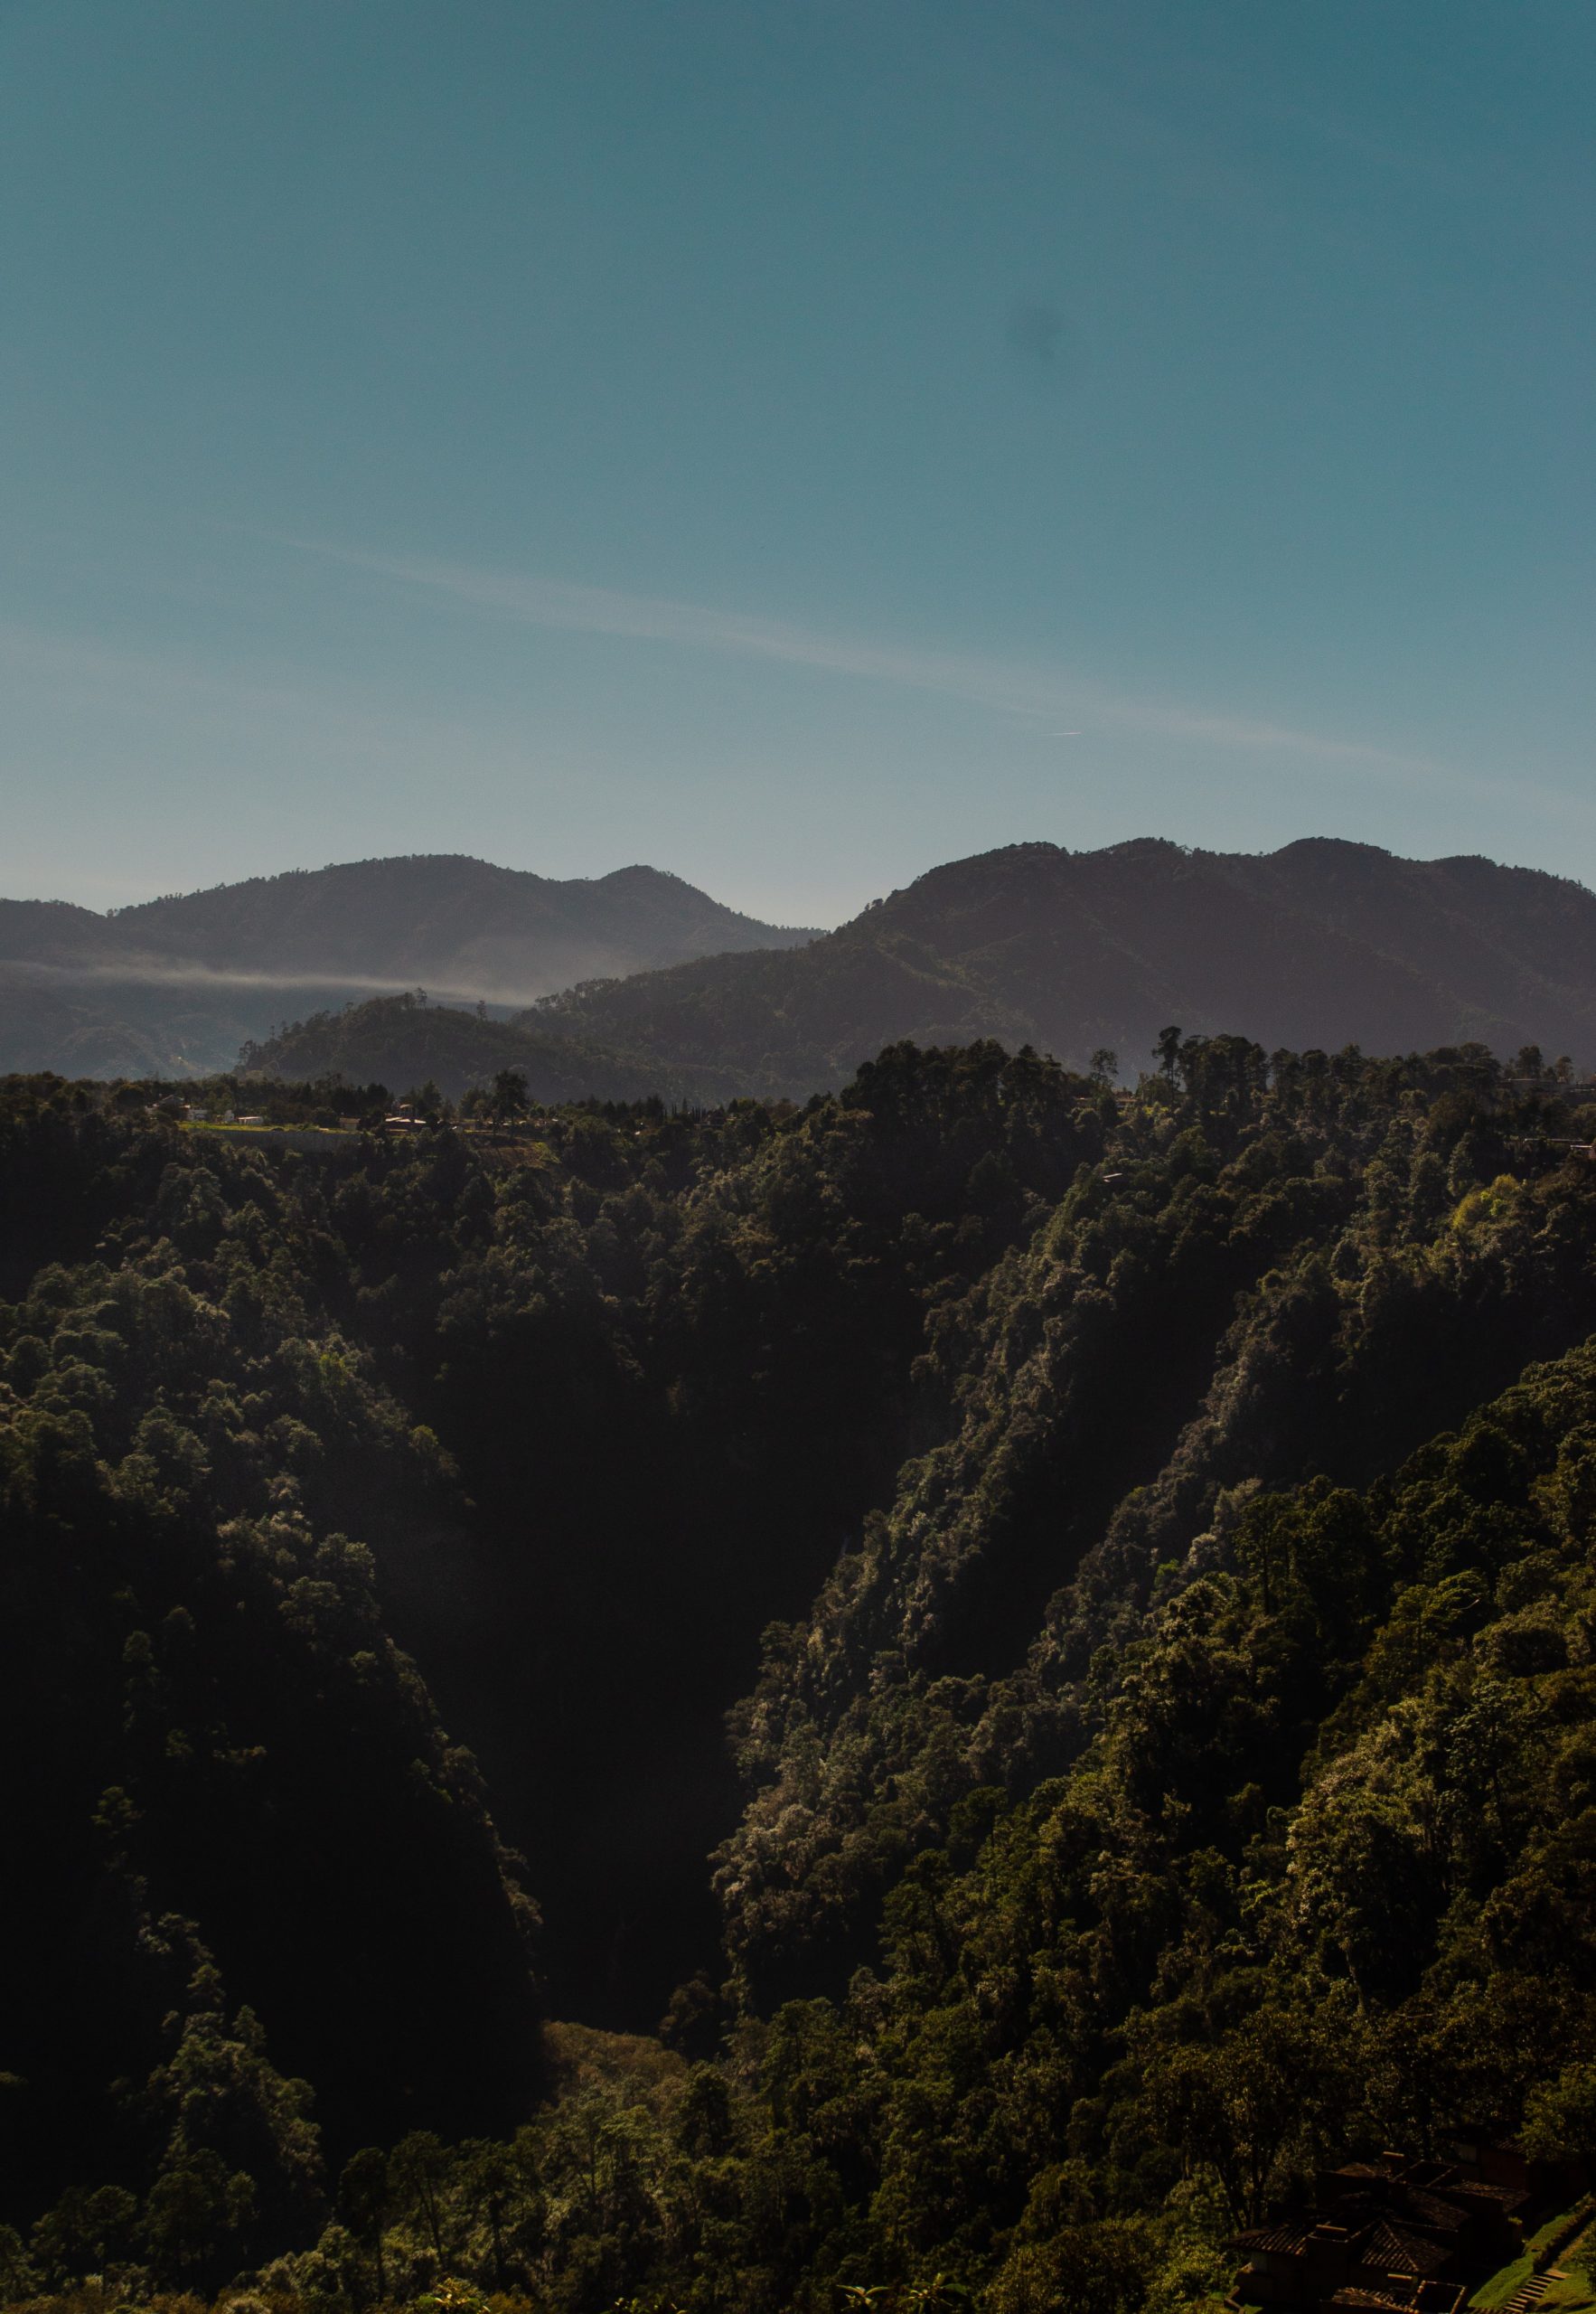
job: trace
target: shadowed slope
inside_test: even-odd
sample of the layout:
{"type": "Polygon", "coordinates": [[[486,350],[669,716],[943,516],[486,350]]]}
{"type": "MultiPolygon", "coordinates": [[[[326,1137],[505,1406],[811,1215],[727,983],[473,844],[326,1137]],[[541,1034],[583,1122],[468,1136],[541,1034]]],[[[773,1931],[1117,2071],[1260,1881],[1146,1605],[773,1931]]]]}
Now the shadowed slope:
{"type": "Polygon", "coordinates": [[[842,1078],[858,1061],[894,1037],[939,1042],[987,1035],[1035,1043],[1077,1065],[1103,1045],[1135,1063],[1168,1021],[1197,1034],[1235,1028],[1270,1046],[1405,1049],[1477,1039],[1505,1053],[1530,1041],[1586,1059],[1596,1053],[1596,896],[1569,880],[1474,859],[1410,862],[1367,846],[1315,839],[1263,856],[1209,854],[1149,839],[1088,854],[1041,844],[1016,847],[938,868],[825,938],[785,953],[711,958],[611,985],[577,990],[538,1009],[536,1022],[678,1062],[710,1062],[745,1071],[748,1082],[798,1094],[842,1078]]]}

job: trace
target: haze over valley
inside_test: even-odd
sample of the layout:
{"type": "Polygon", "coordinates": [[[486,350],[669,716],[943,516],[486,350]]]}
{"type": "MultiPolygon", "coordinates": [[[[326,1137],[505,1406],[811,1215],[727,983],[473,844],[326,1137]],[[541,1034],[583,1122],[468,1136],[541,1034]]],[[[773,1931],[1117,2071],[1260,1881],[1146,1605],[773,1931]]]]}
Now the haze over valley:
{"type": "Polygon", "coordinates": [[[595,880],[552,880],[454,855],[368,861],[176,895],[102,915],[70,904],[0,899],[0,1067],[100,1076],[192,1075],[232,1066],[241,1043],[286,1018],[383,991],[427,987],[445,1000],[519,1008],[573,983],[724,952],[803,941],[810,933],[761,924],[718,904],[678,878],[637,866],[595,880]]]}

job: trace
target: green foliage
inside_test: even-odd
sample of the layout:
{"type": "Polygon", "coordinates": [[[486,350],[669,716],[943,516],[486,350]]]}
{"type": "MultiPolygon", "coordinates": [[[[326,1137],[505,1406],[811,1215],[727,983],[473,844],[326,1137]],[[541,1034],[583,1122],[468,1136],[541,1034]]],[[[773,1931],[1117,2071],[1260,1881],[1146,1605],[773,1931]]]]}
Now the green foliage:
{"type": "Polygon", "coordinates": [[[251,1106],[275,1084],[372,1079],[394,1086],[430,1086],[435,1099],[419,1106],[418,1114],[430,1115],[469,1090],[488,1090],[499,1111],[513,1115],[530,1094],[540,1102],[640,1098],[652,1092],[710,1097],[740,1089],[737,1070],[709,1066],[664,1066],[619,1047],[486,1016],[483,1011],[429,1002],[420,991],[349,1002],[244,1042],[238,1063],[251,1106]],[[521,1082],[519,1101],[506,1105],[501,1086],[512,1078],[521,1082]]]}
{"type": "Polygon", "coordinates": [[[1487,2119],[1554,2159],[1596,2152],[1596,1174],[1561,1155],[1558,1079],[1508,1088],[1477,1048],[1385,1062],[1169,1033],[1162,1060],[1127,1097],[1022,1050],[887,1049],[834,1098],[671,1113],[661,1101],[543,1111],[514,1134],[353,1138],[312,1154],[187,1133],[151,1099],[29,1079],[0,1096],[0,1804],[8,1866],[0,2006],[3,2296],[115,2304],[241,2295],[270,2314],[417,2302],[459,2314],[774,2314],[857,2305],[1176,2309],[1214,2294],[1229,2232],[1289,2204],[1325,2160],[1487,2119]],[[607,2025],[542,2030],[523,1877],[545,1903],[551,1998],[607,2025]],[[720,1764],[720,1716],[733,1704],[740,1796],[720,1764]],[[704,1916],[711,1848],[723,1942],[704,1916]]]}

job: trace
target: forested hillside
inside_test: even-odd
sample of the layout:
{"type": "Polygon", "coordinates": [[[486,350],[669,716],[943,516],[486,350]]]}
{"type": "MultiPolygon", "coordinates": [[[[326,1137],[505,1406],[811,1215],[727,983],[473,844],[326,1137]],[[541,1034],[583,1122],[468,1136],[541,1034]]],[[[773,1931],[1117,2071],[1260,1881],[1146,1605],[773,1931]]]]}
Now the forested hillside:
{"type": "Polygon", "coordinates": [[[247,1040],[238,1058],[245,1076],[286,1085],[329,1078],[412,1088],[431,1081],[446,1101],[487,1089],[502,1069],[518,1072],[537,1102],[643,1099],[653,1094],[672,1103],[725,1099],[740,1090],[737,1072],[691,1063],[675,1065],[608,1050],[586,1040],[489,1016],[485,1007],[471,1011],[429,1002],[424,991],[375,998],[287,1024],[262,1041],[247,1040]]]}
{"type": "Polygon", "coordinates": [[[988,1037],[1034,1045],[1083,1068],[1100,1047],[1139,1056],[1170,1019],[1203,1033],[1242,1031],[1263,1045],[1394,1051],[1479,1039],[1504,1058],[1527,1040],[1596,1063],[1596,897],[1579,883],[1480,859],[1412,861],[1351,842],[1300,841],[1272,854],[1217,854],[1146,839],[1088,853],[1033,842],[946,864],[874,906],[831,935],[785,953],[720,956],[556,997],[539,1009],[536,1022],[675,1065],[697,1062],[740,1070],[746,1088],[801,1096],[836,1085],[886,1042],[905,1037],[936,1044],[988,1037]]]}
{"type": "MultiPolygon", "coordinates": [[[[380,2302],[818,2314],[847,2290],[1019,2314],[1211,2306],[1229,2280],[1222,2244],[1336,2159],[1483,2120],[1551,2154],[1596,2155],[1596,1190],[1592,1095],[1527,1049],[1507,1072],[1481,1043],[1387,1060],[1169,1032],[1132,1092],[999,1044],[888,1050],[808,1104],[538,1105],[513,1130],[365,1135],[299,1150],[177,1123],[157,1087],[12,1079],[0,1097],[0,1805],[12,1900],[0,1912],[0,2294],[85,2314],[174,2291],[343,2313],[380,2302]]],[[[319,1116],[335,1087],[280,1086],[276,1108],[319,1116]]]]}

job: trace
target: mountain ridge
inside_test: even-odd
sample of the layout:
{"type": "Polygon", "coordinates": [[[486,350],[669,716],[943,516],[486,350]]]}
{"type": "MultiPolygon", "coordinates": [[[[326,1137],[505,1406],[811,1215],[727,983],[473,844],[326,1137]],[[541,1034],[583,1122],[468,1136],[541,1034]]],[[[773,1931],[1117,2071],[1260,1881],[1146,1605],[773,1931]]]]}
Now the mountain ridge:
{"type": "Polygon", "coordinates": [[[805,939],[807,928],[772,926],[728,908],[674,873],[635,863],[596,878],[557,880],[458,854],[421,853],[335,863],[164,897],[100,915],[66,902],[0,900],[0,1066],[108,1074],[184,1074],[227,1066],[244,1041],[268,1034],[280,1018],[279,992],[295,992],[305,1011],[334,1008],[353,998],[428,983],[463,999],[521,1005],[578,979],[684,961],[706,953],[805,939]]]}
{"type": "Polygon", "coordinates": [[[1268,1046],[1412,1049],[1476,1039],[1505,1053],[1528,1041],[1596,1052],[1596,896],[1570,880],[1466,858],[1420,862],[1338,839],[1307,839],[1267,854],[1212,853],[1150,837],[1086,853],[1046,844],[1018,845],[935,868],[819,941],[787,955],[709,958],[540,1002],[535,1022],[671,1060],[745,1068],[767,1089],[796,1094],[840,1080],[859,1060],[897,1037],[936,1045],[987,1035],[1037,1045],[1077,1066],[1101,1047],[1140,1055],[1170,1021],[1195,1033],[1244,1032],[1268,1046]]]}
{"type": "Polygon", "coordinates": [[[937,865],[828,934],[766,925],[725,907],[679,877],[641,864],[563,882],[454,853],[395,856],[220,886],[99,916],[64,902],[0,902],[0,1064],[108,1075],[188,1074],[226,1067],[248,1047],[248,1066],[389,1082],[425,1027],[426,1075],[453,1095],[481,1080],[488,1042],[557,1099],[657,1090],[671,1098],[754,1094],[801,1097],[841,1082],[868,1056],[903,1039],[934,1049],[986,1038],[1046,1050],[1079,1068],[1106,1049],[1136,1064],[1171,1021],[1193,1034],[1244,1032],[1268,1048],[1414,1050],[1478,1041],[1504,1056],[1527,1044],[1596,1059],[1596,896],[1573,880],[1463,854],[1417,861],[1343,838],[1300,838],[1271,852],[1225,853],[1144,836],[1094,851],[1029,842],[937,865]],[[394,1000],[427,989],[435,999],[424,1023],[399,1016],[394,1000]],[[469,1003],[514,1013],[485,1040],[469,1003]]]}

